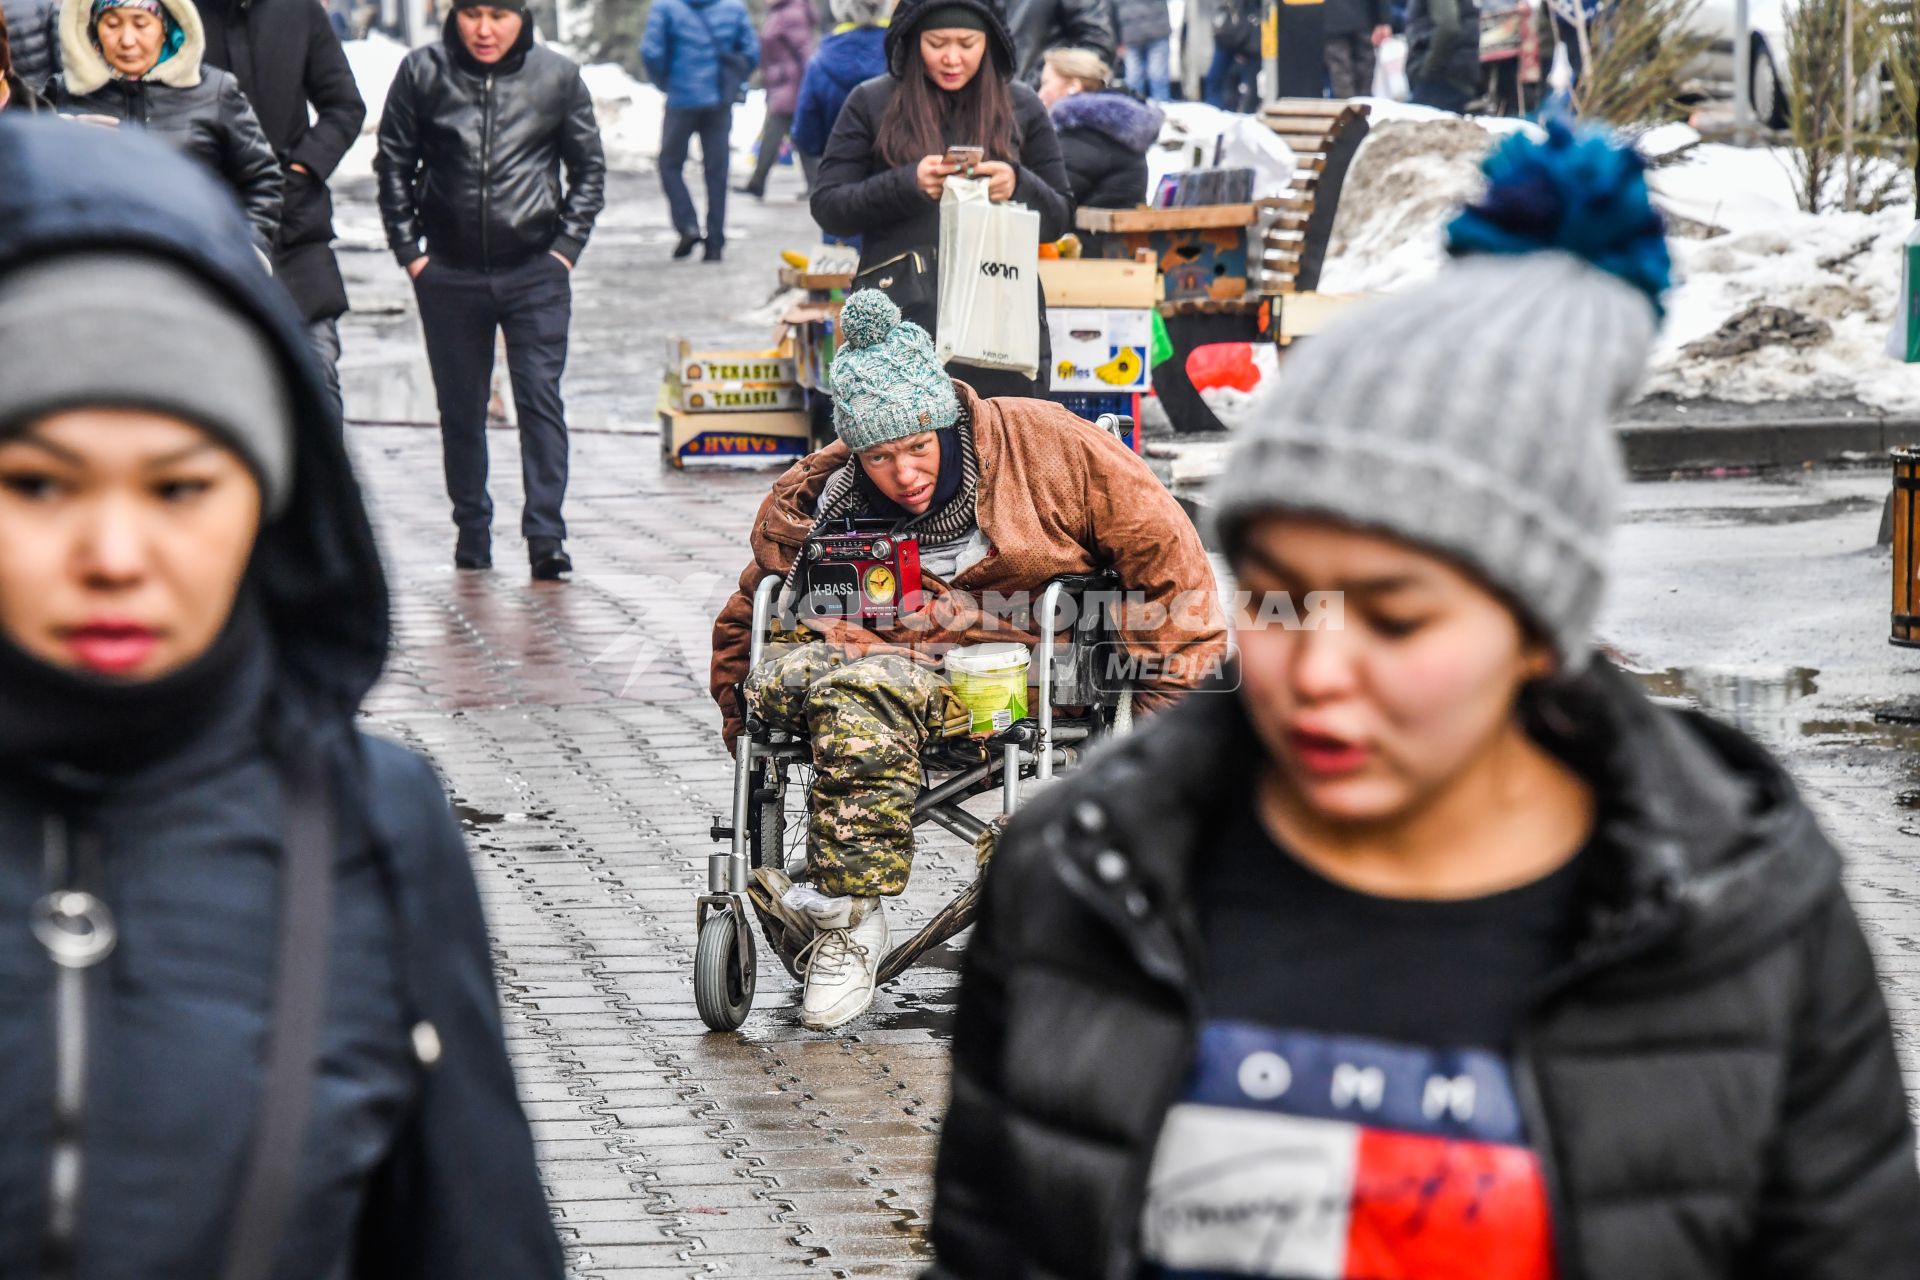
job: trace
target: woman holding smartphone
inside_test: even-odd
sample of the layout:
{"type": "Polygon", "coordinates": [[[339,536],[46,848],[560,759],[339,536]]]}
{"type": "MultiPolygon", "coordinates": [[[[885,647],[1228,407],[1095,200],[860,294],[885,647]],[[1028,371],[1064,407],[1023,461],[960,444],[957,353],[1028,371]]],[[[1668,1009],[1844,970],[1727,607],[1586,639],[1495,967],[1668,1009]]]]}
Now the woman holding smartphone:
{"type": "MultiPolygon", "coordinates": [[[[903,0],[885,37],[889,71],[855,88],[841,111],[819,168],[810,206],[816,221],[829,235],[861,237],[860,285],[884,289],[908,318],[937,335],[939,203],[947,176],[963,172],[976,147],[980,157],[970,175],[987,180],[994,202],[1015,201],[1039,213],[1041,241],[1056,239],[1071,229],[1070,183],[1051,121],[1037,93],[1013,80],[1014,48],[997,10],[983,0],[903,0]]],[[[985,397],[1045,395],[1049,362],[1043,298],[1038,382],[1013,373],[954,363],[949,371],[985,397]]]]}

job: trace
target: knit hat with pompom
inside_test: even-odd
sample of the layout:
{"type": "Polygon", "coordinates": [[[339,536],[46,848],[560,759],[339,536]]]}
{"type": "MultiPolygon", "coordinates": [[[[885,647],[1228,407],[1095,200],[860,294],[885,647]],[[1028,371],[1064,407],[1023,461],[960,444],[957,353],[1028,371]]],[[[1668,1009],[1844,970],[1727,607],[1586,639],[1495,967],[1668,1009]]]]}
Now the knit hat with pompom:
{"type": "Polygon", "coordinates": [[[1488,193],[1448,228],[1454,262],[1434,281],[1360,307],[1286,357],[1274,387],[1253,407],[1251,428],[1229,456],[1211,497],[1215,526],[1231,553],[1259,517],[1280,513],[1325,517],[1382,532],[1447,556],[1476,573],[1554,645],[1564,671],[1578,670],[1590,657],[1593,625],[1606,579],[1606,543],[1625,470],[1610,419],[1643,378],[1670,273],[1662,220],[1650,203],[1640,156],[1608,136],[1554,120],[1542,141],[1516,134],[1487,160],[1488,193]]]}
{"type": "Polygon", "coordinates": [[[913,435],[952,427],[959,418],[959,403],[950,378],[936,356],[932,340],[924,328],[903,318],[897,305],[882,291],[863,290],[846,299],[839,321],[841,345],[831,365],[834,431],[855,452],[913,435]]]}

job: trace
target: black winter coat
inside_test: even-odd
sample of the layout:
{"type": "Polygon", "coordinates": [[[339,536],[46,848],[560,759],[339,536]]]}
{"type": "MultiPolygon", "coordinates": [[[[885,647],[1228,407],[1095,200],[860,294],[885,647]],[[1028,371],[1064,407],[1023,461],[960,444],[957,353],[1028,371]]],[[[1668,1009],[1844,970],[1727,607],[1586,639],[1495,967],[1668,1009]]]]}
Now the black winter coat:
{"type": "Polygon", "coordinates": [[[103,115],[132,124],[191,155],[224,180],[244,208],[258,248],[269,254],[277,239],[283,195],[279,164],[252,108],[232,74],[204,64],[205,38],[201,20],[191,0],[161,0],[186,34],[182,48],[140,81],[116,80],[85,31],[89,5],[79,0],[67,0],[60,11],[63,72],[49,85],[46,96],[60,112],[103,115]]]}
{"type": "Polygon", "coordinates": [[[1111,8],[1118,41],[1120,45],[1142,52],[1151,45],[1172,35],[1171,18],[1168,0],[1113,0],[1111,8]]]}
{"type": "Polygon", "coordinates": [[[21,180],[0,184],[0,274],[64,250],[155,251],[184,264],[256,319],[288,366],[297,429],[291,502],[261,533],[250,572],[251,598],[267,637],[218,689],[216,715],[188,714],[192,728],[143,736],[162,751],[131,770],[52,773],[45,753],[18,753],[20,733],[45,732],[44,716],[23,725],[21,681],[0,682],[0,758],[21,761],[0,769],[0,1145],[0,1276],[37,1275],[49,1216],[54,965],[29,926],[50,822],[95,850],[93,887],[119,923],[119,947],[89,973],[94,1004],[81,1123],[76,1280],[209,1280],[220,1275],[261,1095],[285,847],[279,762],[293,757],[322,767],[333,783],[337,855],[326,1005],[306,1143],[272,1274],[278,1280],[560,1280],[563,1267],[506,1053],[481,906],[462,840],[433,769],[415,754],[356,731],[353,716],[384,662],[389,630],[388,592],[359,489],[297,312],[261,268],[229,200],[190,164],[134,137],[0,114],[0,170],[21,180]]]}
{"type": "Polygon", "coordinates": [[[347,295],[333,251],[332,202],[327,182],[365,123],[366,109],[343,50],[323,7],[314,0],[206,0],[198,6],[206,32],[206,61],[235,75],[281,165],[284,189],[280,232],[273,256],[275,274],[309,321],[337,317],[348,309],[347,295]]]}
{"type": "Polygon", "coordinates": [[[41,92],[60,70],[59,0],[5,0],[0,9],[4,14],[14,74],[36,92],[41,92]]]}
{"type": "Polygon", "coordinates": [[[574,62],[535,43],[533,23],[524,23],[520,39],[503,60],[489,68],[474,61],[460,42],[453,14],[448,15],[442,43],[416,49],[402,62],[390,89],[380,127],[376,165],[380,206],[392,251],[403,266],[426,254],[462,268],[507,271],[550,249],[576,264],[604,204],[605,164],[591,97],[574,62]]]}
{"type": "Polygon", "coordinates": [[[1016,76],[1028,85],[1038,86],[1044,53],[1053,48],[1074,48],[1090,50],[1112,65],[1118,47],[1109,0],[1006,0],[1006,22],[1016,49],[1016,76]]]}
{"type": "MultiPolygon", "coordinates": [[[[1513,1052],[1516,1086],[1546,1179],[1561,1280],[1909,1280],[1920,1275],[1920,1174],[1887,1012],[1866,944],[1839,881],[1839,861],[1779,766],[1745,737],[1700,715],[1657,709],[1620,673],[1604,666],[1540,702],[1534,733],[1594,784],[1604,814],[1574,959],[1544,981],[1513,1052]]],[[[952,1098],[937,1156],[933,1276],[993,1280],[1132,1280],[1138,1269],[1136,1238],[1147,1168],[1168,1107],[1185,1083],[1198,1023],[1196,909],[1190,886],[1204,828],[1222,807],[1245,801],[1262,755],[1236,695],[1194,694],[1039,798],[1012,824],[995,857],[965,962],[955,1034],[952,1098]]]]}
{"type": "Polygon", "coordinates": [[[1118,90],[1074,94],[1058,101],[1050,111],[1070,180],[1075,208],[1132,209],[1149,199],[1147,152],[1158,140],[1165,119],[1163,111],[1118,90]]]}
{"type": "MultiPolygon", "coordinates": [[[[870,79],[855,89],[844,104],[815,175],[810,202],[815,222],[830,235],[861,238],[860,270],[917,250],[938,266],[940,206],[917,187],[914,164],[887,167],[876,154],[875,141],[884,112],[899,83],[891,73],[870,79]]],[[[1061,237],[1072,227],[1070,185],[1054,129],[1037,95],[1023,84],[1010,85],[1021,153],[1014,199],[1039,213],[1041,243],[1061,237]]],[[[1045,390],[1051,360],[1045,317],[1045,296],[1040,290],[1040,389],[1045,390]]],[[[932,305],[910,309],[906,317],[937,335],[937,310],[932,305]]],[[[962,372],[983,393],[1003,394],[1002,382],[962,372]]],[[[978,142],[954,132],[944,139],[949,146],[978,142]]],[[[1005,394],[1032,394],[1025,387],[1004,389],[1005,394]]]]}
{"type": "Polygon", "coordinates": [[[1479,57],[1479,14],[1477,0],[1410,0],[1406,28],[1407,52],[1406,66],[1410,81],[1416,88],[1424,84],[1448,84],[1470,95],[1478,91],[1482,69],[1479,57]]]}

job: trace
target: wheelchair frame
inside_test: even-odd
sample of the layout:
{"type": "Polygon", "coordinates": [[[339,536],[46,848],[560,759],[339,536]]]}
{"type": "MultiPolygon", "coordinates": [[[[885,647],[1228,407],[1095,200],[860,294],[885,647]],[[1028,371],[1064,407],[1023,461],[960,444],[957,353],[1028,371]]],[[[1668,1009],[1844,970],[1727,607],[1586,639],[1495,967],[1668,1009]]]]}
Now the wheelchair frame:
{"type": "MultiPolygon", "coordinates": [[[[742,696],[743,728],[736,746],[731,823],[714,820],[709,835],[730,847],[708,857],[708,889],[696,902],[695,999],[701,1018],[711,1030],[734,1031],[745,1021],[755,994],[757,956],[748,920],[749,904],[771,948],[794,978],[802,977],[795,959],[805,940],[791,940],[784,924],[761,906],[749,881],[752,868],[763,864],[784,867],[785,774],[795,765],[811,766],[811,744],[756,721],[742,696]]],[[[970,798],[999,789],[1003,815],[1018,810],[1024,780],[1046,780],[1075,765],[1086,744],[1106,734],[1127,715],[1125,695],[1110,700],[1093,687],[1088,666],[1101,629],[1078,617],[1072,625],[1067,681],[1056,681],[1058,637],[1053,625],[1063,598],[1120,586],[1116,575],[1105,572],[1056,578],[1043,587],[1037,617],[1038,704],[1034,715],[987,739],[981,757],[934,783],[942,744],[923,751],[923,789],[914,804],[913,825],[932,822],[973,844],[988,831],[988,824],[962,807],[970,798]],[[1055,700],[1087,708],[1087,715],[1067,717],[1056,715],[1055,700]]],[[[973,920],[980,888],[979,875],[909,940],[893,948],[880,965],[878,982],[889,982],[926,952],[964,930],[973,920]]],[[[758,668],[769,632],[774,596],[785,580],[775,574],[760,582],[753,600],[749,671],[758,668]]]]}

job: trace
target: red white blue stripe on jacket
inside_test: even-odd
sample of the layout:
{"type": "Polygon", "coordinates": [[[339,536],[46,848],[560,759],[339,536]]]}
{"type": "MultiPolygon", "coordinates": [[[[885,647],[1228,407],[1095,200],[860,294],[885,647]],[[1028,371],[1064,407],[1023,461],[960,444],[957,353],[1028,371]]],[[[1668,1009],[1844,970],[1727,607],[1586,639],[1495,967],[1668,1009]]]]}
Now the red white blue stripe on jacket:
{"type": "Polygon", "coordinates": [[[1507,1062],[1489,1051],[1434,1048],[1234,1022],[1211,1022],[1202,1029],[1195,1077],[1185,1098],[1170,1111],[1155,1152],[1142,1224],[1143,1254],[1165,1280],[1261,1277],[1271,1280],[1553,1280],[1550,1220],[1539,1162],[1528,1145],[1507,1062]]]}

